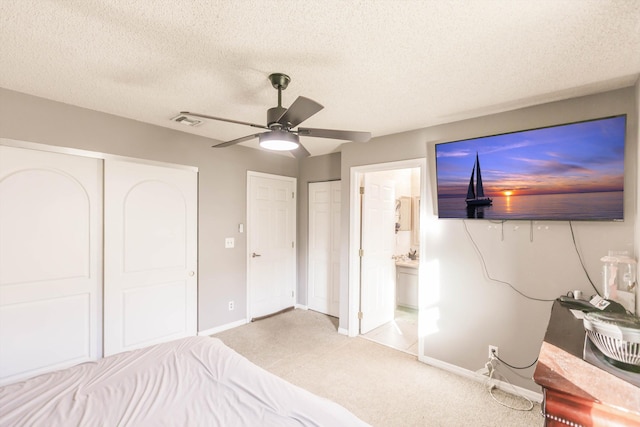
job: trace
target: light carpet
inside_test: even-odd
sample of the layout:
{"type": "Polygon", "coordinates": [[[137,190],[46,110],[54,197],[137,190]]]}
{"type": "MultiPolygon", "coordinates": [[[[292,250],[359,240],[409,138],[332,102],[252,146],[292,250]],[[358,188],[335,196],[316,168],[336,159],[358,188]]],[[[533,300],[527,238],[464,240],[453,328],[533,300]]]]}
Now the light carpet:
{"type": "MultiPolygon", "coordinates": [[[[541,426],[545,423],[538,404],[530,411],[518,411],[504,407],[494,401],[483,384],[428,365],[418,361],[415,356],[358,337],[350,338],[337,333],[337,319],[316,312],[297,309],[216,334],[223,342],[256,364],[296,385],[341,404],[363,420],[375,427],[446,426],[541,426]]],[[[526,407],[527,402],[518,397],[494,390],[495,396],[513,406],[526,407]]]]}

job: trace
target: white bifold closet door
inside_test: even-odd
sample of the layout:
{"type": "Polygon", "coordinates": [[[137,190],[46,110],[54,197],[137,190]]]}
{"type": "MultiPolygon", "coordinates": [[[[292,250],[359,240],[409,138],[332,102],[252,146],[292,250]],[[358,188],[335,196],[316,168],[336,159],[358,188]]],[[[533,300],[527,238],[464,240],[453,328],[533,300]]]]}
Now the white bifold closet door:
{"type": "Polygon", "coordinates": [[[326,314],[337,317],[339,316],[339,285],[340,263],[340,231],[341,181],[332,181],[330,182],[318,182],[309,184],[309,229],[308,252],[308,308],[326,314]]]}
{"type": "Polygon", "coordinates": [[[4,146],[0,146],[0,385],[45,372],[98,358],[101,353],[101,324],[102,198],[102,167],[99,159],[4,146]]]}
{"type": "Polygon", "coordinates": [[[104,167],[105,215],[104,348],[105,356],[174,339],[196,335],[197,327],[197,173],[191,170],[172,168],[140,163],[106,159],[104,167]]]}

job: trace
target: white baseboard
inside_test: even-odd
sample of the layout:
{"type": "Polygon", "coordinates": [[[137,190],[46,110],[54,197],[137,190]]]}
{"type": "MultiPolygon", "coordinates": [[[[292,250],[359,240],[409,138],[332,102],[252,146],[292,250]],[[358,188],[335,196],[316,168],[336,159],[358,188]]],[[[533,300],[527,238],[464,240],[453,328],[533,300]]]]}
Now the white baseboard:
{"type": "Polygon", "coordinates": [[[249,322],[245,319],[238,320],[240,321],[233,322],[216,327],[198,332],[197,335],[200,336],[208,336],[212,335],[240,326],[247,324],[249,322]]]}
{"type": "Polygon", "coordinates": [[[308,310],[308,306],[300,304],[295,304],[295,309],[297,309],[308,310]]]}
{"type": "Polygon", "coordinates": [[[349,336],[349,330],[344,328],[340,328],[339,326],[338,331],[338,333],[342,335],[349,336]]]}
{"type": "MultiPolygon", "coordinates": [[[[458,366],[441,361],[437,359],[424,356],[419,356],[420,361],[427,364],[482,383],[487,380],[487,376],[462,368],[458,366]]],[[[515,389],[517,393],[535,402],[541,403],[543,399],[542,393],[535,392],[503,381],[497,380],[494,377],[493,381],[497,388],[508,393],[513,393],[513,389],[515,389]]]]}

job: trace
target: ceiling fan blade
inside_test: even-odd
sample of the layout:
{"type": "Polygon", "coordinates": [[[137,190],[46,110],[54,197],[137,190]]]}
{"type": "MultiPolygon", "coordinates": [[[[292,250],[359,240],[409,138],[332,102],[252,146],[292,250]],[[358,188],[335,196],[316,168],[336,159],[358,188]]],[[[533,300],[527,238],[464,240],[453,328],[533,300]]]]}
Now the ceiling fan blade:
{"type": "Polygon", "coordinates": [[[260,133],[251,135],[239,138],[225,142],[212,146],[212,148],[222,148],[237,144],[243,142],[259,137],[260,133]]]}
{"type": "Polygon", "coordinates": [[[323,129],[311,128],[298,128],[298,135],[305,136],[326,138],[346,140],[357,142],[368,142],[371,138],[371,133],[369,132],[352,131],[342,130],[323,129]]]}
{"type": "Polygon", "coordinates": [[[299,96],[293,103],[277,121],[285,127],[288,128],[293,128],[324,108],[322,105],[306,97],[299,96]]]}
{"type": "Polygon", "coordinates": [[[303,158],[311,156],[309,152],[300,142],[298,148],[295,149],[290,151],[296,158],[303,158]]]}
{"type": "Polygon", "coordinates": [[[217,117],[203,114],[185,111],[179,113],[207,119],[211,119],[221,121],[237,124],[245,125],[258,128],[269,129],[267,126],[252,123],[217,117]]]}

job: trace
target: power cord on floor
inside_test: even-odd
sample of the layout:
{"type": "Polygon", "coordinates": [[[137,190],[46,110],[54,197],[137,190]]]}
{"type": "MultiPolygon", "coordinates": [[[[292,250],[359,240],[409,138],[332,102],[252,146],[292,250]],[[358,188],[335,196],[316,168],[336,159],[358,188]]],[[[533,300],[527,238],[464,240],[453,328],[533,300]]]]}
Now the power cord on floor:
{"type": "Polygon", "coordinates": [[[488,371],[488,381],[487,379],[488,389],[489,393],[493,400],[499,404],[513,410],[522,411],[530,411],[534,408],[534,403],[530,399],[523,395],[518,392],[515,388],[505,376],[498,373],[496,367],[493,363],[497,360],[503,363],[495,354],[492,354],[489,361],[485,365],[485,367],[488,371]],[[493,390],[498,387],[491,382],[496,374],[502,378],[513,390],[513,394],[527,401],[529,406],[525,408],[521,408],[513,406],[501,401],[494,395],[493,390]]]}

